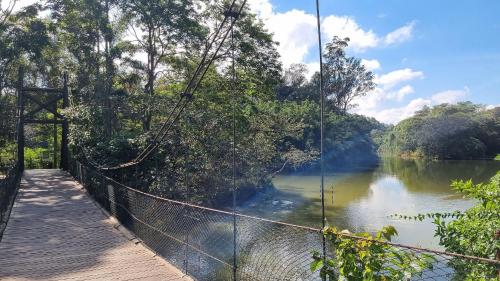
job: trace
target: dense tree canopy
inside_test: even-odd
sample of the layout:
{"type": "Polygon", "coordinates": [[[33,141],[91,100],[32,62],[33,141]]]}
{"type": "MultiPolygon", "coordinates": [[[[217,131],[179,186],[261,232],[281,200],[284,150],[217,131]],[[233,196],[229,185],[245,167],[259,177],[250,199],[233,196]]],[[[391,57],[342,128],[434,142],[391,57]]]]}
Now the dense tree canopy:
{"type": "MultiPolygon", "coordinates": [[[[170,112],[197,65],[227,7],[226,2],[193,0],[187,1],[49,0],[44,3],[26,7],[15,13],[10,10],[2,11],[0,30],[0,79],[1,131],[2,145],[13,146],[15,126],[15,86],[19,66],[26,68],[26,85],[57,87],[62,85],[62,73],[70,72],[71,107],[64,112],[71,121],[70,137],[75,156],[90,159],[98,165],[112,165],[130,160],[149,144],[157,128],[170,112]]],[[[131,179],[142,179],[138,185],[165,196],[178,197],[188,192],[195,194],[210,194],[208,201],[224,196],[231,184],[233,131],[233,112],[235,117],[238,184],[243,192],[267,185],[271,177],[280,172],[317,168],[320,147],[319,104],[319,72],[309,79],[305,65],[297,64],[283,70],[273,37],[249,9],[245,9],[234,30],[237,83],[233,93],[231,81],[231,41],[227,40],[201,84],[193,100],[173,128],[157,153],[142,166],[131,179]]],[[[375,86],[373,74],[364,67],[359,59],[345,54],[350,39],[334,37],[325,47],[324,73],[326,102],[325,123],[325,152],[327,168],[348,167],[366,167],[377,162],[378,152],[406,155],[420,155],[441,158],[468,158],[490,156],[498,152],[499,124],[498,109],[488,110],[472,104],[444,105],[422,110],[416,116],[388,129],[374,119],[349,113],[358,98],[371,94],[375,86]]],[[[42,137],[28,144],[51,148],[49,129],[34,125],[26,128],[30,132],[38,132],[42,137]]]]}
{"type": "Polygon", "coordinates": [[[484,106],[473,104],[469,102],[463,102],[455,105],[449,104],[438,105],[431,108],[427,107],[417,112],[415,116],[402,121],[388,131],[382,139],[380,149],[382,153],[406,156],[427,157],[442,159],[455,159],[492,158],[500,152],[500,107],[487,110],[484,106]]]}
{"type": "Polygon", "coordinates": [[[375,88],[374,77],[373,73],[367,70],[359,58],[351,57],[347,56],[344,49],[348,46],[349,38],[341,39],[335,36],[331,42],[326,45],[325,60],[325,90],[331,108],[344,115],[350,109],[356,106],[353,102],[355,98],[364,96],[375,88]]]}

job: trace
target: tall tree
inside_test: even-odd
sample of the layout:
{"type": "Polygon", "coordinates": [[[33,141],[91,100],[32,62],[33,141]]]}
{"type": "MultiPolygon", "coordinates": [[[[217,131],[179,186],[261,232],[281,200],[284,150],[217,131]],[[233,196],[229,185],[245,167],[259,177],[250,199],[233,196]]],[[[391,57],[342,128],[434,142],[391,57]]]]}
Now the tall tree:
{"type": "Polygon", "coordinates": [[[153,98],[155,95],[155,84],[159,74],[169,68],[169,63],[174,57],[183,53],[186,48],[188,48],[200,33],[201,29],[197,20],[197,13],[192,0],[160,0],[156,1],[142,0],[125,0],[120,2],[120,6],[126,16],[130,18],[129,25],[130,31],[134,38],[131,42],[134,46],[137,54],[136,58],[129,58],[131,65],[146,75],[144,89],[146,96],[145,106],[142,118],[142,124],[144,132],[150,130],[153,114],[153,98]],[[145,63],[140,59],[141,53],[146,55],[145,63]]]}
{"type": "Polygon", "coordinates": [[[96,115],[101,119],[102,126],[98,126],[101,132],[108,136],[112,135],[113,129],[114,112],[111,107],[111,99],[113,92],[113,85],[116,74],[116,65],[115,60],[120,57],[122,51],[119,46],[121,33],[122,18],[118,17],[114,23],[110,18],[111,10],[117,7],[116,0],[107,0],[103,1],[93,0],[47,0],[47,8],[51,10],[51,16],[54,21],[53,25],[56,38],[62,49],[69,54],[69,58],[66,62],[66,67],[76,73],[74,92],[77,100],[89,105],[93,105],[100,109],[96,115]]]}
{"type": "Polygon", "coordinates": [[[354,102],[356,98],[364,96],[370,91],[375,88],[374,77],[373,73],[367,70],[358,58],[346,56],[345,48],[348,46],[349,38],[342,39],[336,36],[326,46],[324,71],[325,87],[325,91],[327,95],[329,103],[332,109],[344,115],[350,109],[356,106],[354,102]]]}

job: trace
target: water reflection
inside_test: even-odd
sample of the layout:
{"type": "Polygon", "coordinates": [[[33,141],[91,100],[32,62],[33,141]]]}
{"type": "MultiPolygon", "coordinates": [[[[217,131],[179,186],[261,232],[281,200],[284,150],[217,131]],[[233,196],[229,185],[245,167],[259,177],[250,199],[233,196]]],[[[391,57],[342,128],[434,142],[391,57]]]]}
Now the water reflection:
{"type": "MultiPolygon", "coordinates": [[[[400,234],[398,242],[409,243],[423,246],[436,247],[438,242],[433,238],[434,228],[431,222],[417,222],[393,220],[389,216],[396,213],[412,215],[420,213],[459,210],[463,210],[472,206],[473,202],[464,199],[453,191],[449,185],[453,179],[472,179],[476,182],[486,181],[500,169],[500,161],[440,161],[408,160],[393,158],[383,159],[376,169],[370,171],[347,173],[333,173],[325,178],[327,190],[326,199],[326,214],[329,224],[355,231],[372,231],[389,224],[394,225],[398,230],[400,234]]],[[[269,218],[283,220],[294,223],[319,227],[321,220],[319,176],[288,175],[276,177],[273,182],[278,191],[268,197],[268,201],[259,206],[259,215],[263,215],[269,218]],[[280,208],[280,203],[272,205],[277,202],[294,202],[293,208],[280,208]]]]}

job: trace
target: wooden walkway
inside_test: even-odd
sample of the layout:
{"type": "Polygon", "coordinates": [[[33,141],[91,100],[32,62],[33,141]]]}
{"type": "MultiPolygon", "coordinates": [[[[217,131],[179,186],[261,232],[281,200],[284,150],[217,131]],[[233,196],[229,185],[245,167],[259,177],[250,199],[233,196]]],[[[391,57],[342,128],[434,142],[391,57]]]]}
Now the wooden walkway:
{"type": "Polygon", "coordinates": [[[174,267],[156,256],[123,230],[114,220],[107,217],[67,173],[57,170],[32,170],[25,172],[17,198],[0,247],[0,280],[66,280],[70,281],[89,280],[191,280],[174,267]]]}

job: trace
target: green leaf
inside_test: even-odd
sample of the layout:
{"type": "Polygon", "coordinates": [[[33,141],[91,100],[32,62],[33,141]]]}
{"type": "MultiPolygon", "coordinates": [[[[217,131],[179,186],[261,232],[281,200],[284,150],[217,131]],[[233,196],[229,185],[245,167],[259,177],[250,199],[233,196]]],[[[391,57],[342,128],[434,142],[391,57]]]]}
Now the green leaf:
{"type": "Polygon", "coordinates": [[[319,270],[323,265],[323,259],[318,259],[313,262],[312,262],[310,266],[311,272],[315,272],[319,270]]]}

